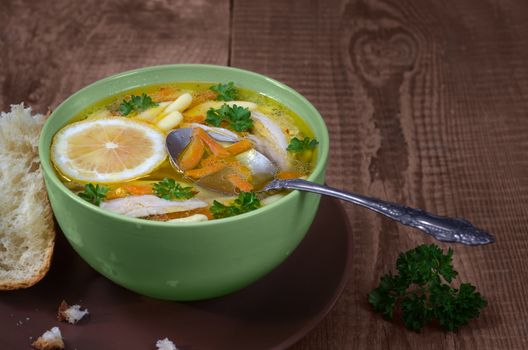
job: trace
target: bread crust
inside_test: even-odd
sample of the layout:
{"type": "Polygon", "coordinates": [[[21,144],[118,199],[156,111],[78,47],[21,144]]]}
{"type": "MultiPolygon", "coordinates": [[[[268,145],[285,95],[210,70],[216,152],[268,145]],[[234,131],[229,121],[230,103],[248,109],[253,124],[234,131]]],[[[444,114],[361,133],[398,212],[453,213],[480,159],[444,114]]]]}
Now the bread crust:
{"type": "Polygon", "coordinates": [[[50,224],[51,229],[49,231],[53,238],[46,249],[46,256],[44,261],[40,268],[35,275],[31,278],[14,282],[6,281],[0,281],[0,290],[13,290],[27,288],[33,286],[43,278],[44,278],[50,268],[54,249],[55,237],[55,232],[53,220],[51,220],[50,224]]]}
{"type": "Polygon", "coordinates": [[[35,341],[30,345],[34,348],[38,350],[60,350],[64,349],[64,344],[60,342],[53,342],[45,341],[39,338],[39,339],[35,341]]]}
{"type": "Polygon", "coordinates": [[[57,320],[60,321],[64,322],[68,322],[68,318],[65,313],[65,311],[71,306],[64,300],[62,300],[59,306],[57,316],[57,320]]]}

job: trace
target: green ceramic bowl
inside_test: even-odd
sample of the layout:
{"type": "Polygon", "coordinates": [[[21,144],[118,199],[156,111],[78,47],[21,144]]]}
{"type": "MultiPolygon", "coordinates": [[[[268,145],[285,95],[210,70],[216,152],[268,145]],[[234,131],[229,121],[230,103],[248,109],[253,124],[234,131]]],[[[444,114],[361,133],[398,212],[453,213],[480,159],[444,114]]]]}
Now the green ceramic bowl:
{"type": "Polygon", "coordinates": [[[149,221],[122,216],[105,211],[81,199],[65,187],[56,175],[50,162],[50,147],[53,135],[74,116],[88,106],[107,97],[130,89],[153,84],[183,81],[233,81],[239,86],[261,92],[283,103],[304,118],[319,140],[318,163],[308,180],[323,183],[329,145],[327,128],[319,113],[306,99],[289,87],[272,79],[252,72],[228,67],[207,65],[164,65],[134,70],[118,74],[96,82],[82,89],[63,102],[52,114],[44,126],[40,139],[39,152],[50,202],[59,225],[72,246],[84,260],[96,270],[117,284],[141,294],[157,298],[176,300],[193,300],[217,297],[242,288],[261,278],[285,260],[300,243],[312,222],[319,204],[319,196],[311,194],[294,191],[273,204],[252,212],[229,218],[207,222],[191,223],[169,223],[149,221]]]}

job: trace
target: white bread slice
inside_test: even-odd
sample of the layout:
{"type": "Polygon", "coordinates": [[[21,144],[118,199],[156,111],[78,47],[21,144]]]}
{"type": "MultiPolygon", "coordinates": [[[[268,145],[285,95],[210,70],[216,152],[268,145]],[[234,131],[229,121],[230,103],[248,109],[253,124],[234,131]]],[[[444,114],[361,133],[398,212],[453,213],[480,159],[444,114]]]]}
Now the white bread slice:
{"type": "Polygon", "coordinates": [[[52,214],[44,184],[38,153],[38,144],[39,134],[46,117],[40,114],[32,116],[30,108],[26,108],[21,104],[11,106],[11,112],[0,114],[0,274],[0,290],[6,290],[30,287],[41,280],[49,269],[55,238],[54,224],[52,214]]]}

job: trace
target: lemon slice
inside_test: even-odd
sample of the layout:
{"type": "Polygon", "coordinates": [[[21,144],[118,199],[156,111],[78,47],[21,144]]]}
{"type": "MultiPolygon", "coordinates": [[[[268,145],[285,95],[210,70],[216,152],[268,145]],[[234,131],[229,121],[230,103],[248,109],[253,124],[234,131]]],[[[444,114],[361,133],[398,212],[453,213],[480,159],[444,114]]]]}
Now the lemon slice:
{"type": "Polygon", "coordinates": [[[51,149],[51,159],[55,166],[63,175],[72,180],[83,182],[112,183],[135,179],[148,174],[160,165],[166,159],[165,142],[165,136],[161,131],[145,123],[119,117],[89,120],[73,123],[60,130],[54,137],[51,149]]]}

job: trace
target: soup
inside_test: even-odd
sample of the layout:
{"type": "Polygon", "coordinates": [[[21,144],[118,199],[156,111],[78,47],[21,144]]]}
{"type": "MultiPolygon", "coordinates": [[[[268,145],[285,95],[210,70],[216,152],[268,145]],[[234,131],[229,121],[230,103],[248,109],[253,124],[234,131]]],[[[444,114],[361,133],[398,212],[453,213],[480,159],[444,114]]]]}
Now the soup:
{"type": "Polygon", "coordinates": [[[268,97],[254,91],[238,88],[233,82],[223,83],[185,82],[144,87],[111,97],[99,102],[83,111],[55,135],[51,147],[52,161],[59,177],[66,186],[85,200],[107,211],[148,220],[187,222],[211,220],[238,215],[268,205],[283,196],[284,192],[271,194],[258,191],[264,184],[248,164],[248,159],[257,152],[267,157],[277,170],[271,176],[281,179],[307,177],[312,170],[316,160],[317,141],[304,121],[287,107],[268,97]],[[189,140],[174,166],[168,159],[165,144],[166,134],[179,129],[190,134],[189,140]],[[206,184],[221,181],[229,189],[220,192],[211,190],[206,184]]]}

